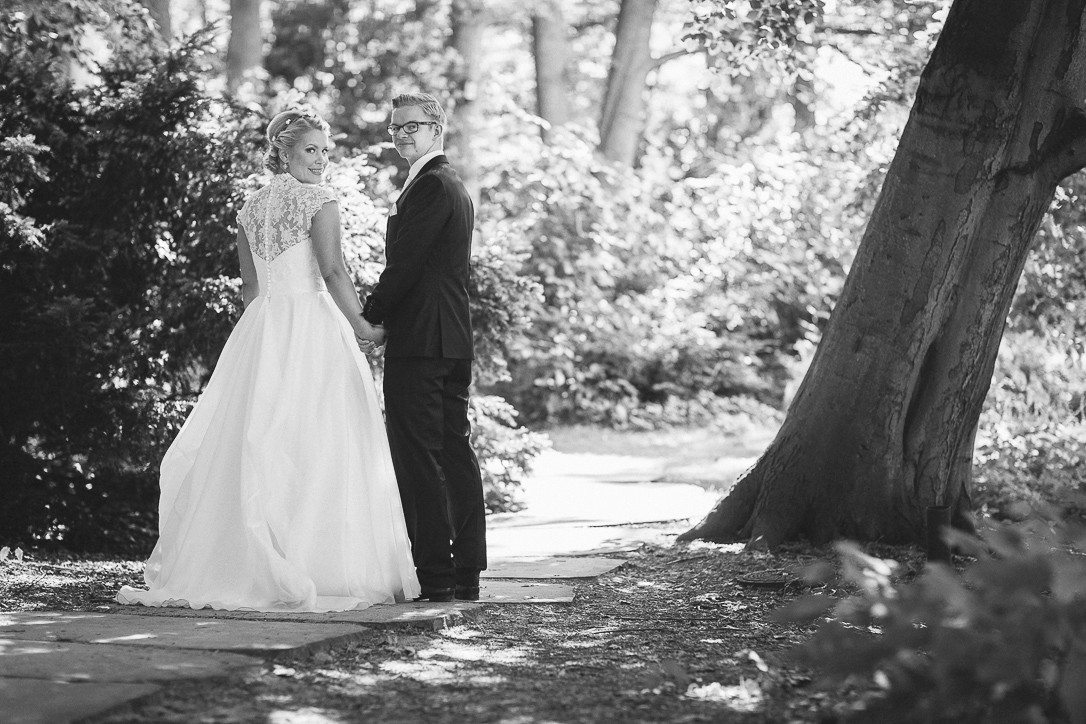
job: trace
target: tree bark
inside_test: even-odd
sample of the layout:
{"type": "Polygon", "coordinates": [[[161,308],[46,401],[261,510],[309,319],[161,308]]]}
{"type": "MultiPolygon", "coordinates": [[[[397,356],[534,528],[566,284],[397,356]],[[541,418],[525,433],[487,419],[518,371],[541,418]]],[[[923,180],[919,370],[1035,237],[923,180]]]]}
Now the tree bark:
{"type": "MultiPolygon", "coordinates": [[[[534,9],[532,19],[533,49],[536,79],[537,113],[551,128],[563,125],[569,121],[570,102],[567,91],[567,65],[569,55],[565,24],[559,0],[541,0],[534,9]]],[[[549,138],[549,127],[544,127],[541,132],[545,141],[549,138]]]]}
{"type": "Polygon", "coordinates": [[[252,70],[261,66],[263,59],[263,39],[261,29],[261,0],[230,0],[230,34],[226,53],[227,85],[230,92],[236,92],[238,88],[252,70]]]}
{"type": "Polygon", "coordinates": [[[793,130],[803,136],[815,126],[815,115],[812,102],[815,96],[812,79],[808,71],[797,75],[789,92],[789,103],[793,106],[795,119],[793,130]]]}
{"type": "Polygon", "coordinates": [[[631,167],[635,164],[644,124],[646,83],[648,72],[654,66],[650,51],[650,36],[657,0],[622,0],[616,31],[615,46],[605,92],[600,123],[600,150],[605,157],[618,163],[631,167]]]}
{"type": "Polygon", "coordinates": [[[414,7],[410,14],[412,19],[418,21],[423,20],[436,10],[438,4],[438,0],[416,0],[414,7]]]}
{"type": "Polygon", "coordinates": [[[163,38],[168,39],[172,37],[171,5],[171,0],[141,0],[141,4],[147,8],[152,18],[156,23],[163,38]]]}
{"type": "Polygon", "coordinates": [[[449,140],[455,149],[457,169],[469,193],[477,205],[479,200],[479,181],[478,166],[474,156],[472,140],[474,131],[480,127],[481,115],[478,100],[482,71],[483,49],[482,42],[489,18],[483,0],[453,0],[451,17],[452,31],[451,44],[461,60],[449,85],[455,89],[455,119],[450,119],[450,125],[454,130],[449,140]]]}
{"type": "Polygon", "coordinates": [[[1083,45],[1085,0],[956,0],[921,80],[914,106],[852,267],[811,366],[773,443],[707,517],[679,539],[742,540],[763,548],[801,537],[819,543],[839,537],[921,542],[927,505],[950,505],[959,526],[969,520],[969,483],[973,438],[1015,289],[1035,232],[1061,179],[1086,165],[1086,49],[1083,45]]]}

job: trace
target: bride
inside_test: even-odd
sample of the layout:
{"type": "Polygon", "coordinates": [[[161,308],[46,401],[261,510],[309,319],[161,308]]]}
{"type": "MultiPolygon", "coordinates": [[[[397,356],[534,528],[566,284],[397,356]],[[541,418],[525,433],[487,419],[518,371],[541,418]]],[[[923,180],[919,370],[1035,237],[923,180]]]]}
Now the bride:
{"type": "Polygon", "coordinates": [[[365,337],[359,300],[341,254],[339,211],[334,193],[320,185],[328,160],[328,124],[311,113],[291,109],[276,115],[267,128],[266,168],[275,174],[270,183],[251,195],[239,213],[238,249],[245,309],[223,350],[208,384],[161,463],[158,540],[145,568],[146,590],[125,586],[116,597],[121,604],[265,611],[325,611],[353,609],[416,597],[419,591],[385,431],[369,366],[357,346],[356,335],[365,337]]]}

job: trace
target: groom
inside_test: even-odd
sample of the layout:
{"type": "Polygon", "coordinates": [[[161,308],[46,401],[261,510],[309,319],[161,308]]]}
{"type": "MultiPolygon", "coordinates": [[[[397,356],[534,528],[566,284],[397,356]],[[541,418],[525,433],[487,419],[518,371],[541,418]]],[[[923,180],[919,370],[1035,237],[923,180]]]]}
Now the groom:
{"type": "Polygon", "coordinates": [[[474,353],[467,287],[474,218],[473,204],[463,184],[442,151],[447,118],[435,97],[419,92],[394,97],[389,132],[401,157],[411,164],[407,180],[389,215],[386,236],[386,264],[361,313],[371,332],[366,338],[379,345],[385,340],[384,391],[388,436],[421,590],[419,600],[442,601],[479,599],[479,572],[486,568],[484,497],[478,461],[469,443],[468,396],[474,353]]]}

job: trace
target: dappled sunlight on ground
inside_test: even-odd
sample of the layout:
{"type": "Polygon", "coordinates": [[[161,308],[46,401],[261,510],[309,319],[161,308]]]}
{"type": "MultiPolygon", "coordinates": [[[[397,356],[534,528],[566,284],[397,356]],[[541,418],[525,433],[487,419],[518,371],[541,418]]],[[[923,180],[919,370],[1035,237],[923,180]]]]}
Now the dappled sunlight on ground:
{"type": "Polygon", "coordinates": [[[800,592],[745,587],[736,582],[739,575],[757,569],[799,566],[800,560],[776,558],[736,546],[700,545],[647,548],[624,557],[622,567],[576,583],[574,604],[488,605],[479,617],[443,631],[372,629],[338,648],[269,663],[232,682],[171,685],[167,694],[100,719],[95,724],[187,724],[199,720],[253,724],[337,724],[341,722],[392,721],[450,724],[468,721],[521,722],[527,724],[628,721],[633,722],[711,721],[726,724],[776,724],[783,721],[816,721],[824,705],[800,689],[811,679],[780,656],[803,636],[802,630],[769,622],[766,613],[800,592]]]}
{"type": "Polygon", "coordinates": [[[333,687],[337,692],[349,695],[358,694],[377,685],[383,680],[387,678],[377,673],[367,673],[356,671],[345,671],[333,669],[320,669],[315,672],[317,676],[334,682],[333,687]]]}
{"type": "Polygon", "coordinates": [[[695,540],[685,544],[686,550],[690,553],[695,553],[703,551],[715,551],[738,554],[744,551],[745,547],[745,543],[717,543],[701,540],[695,540]]]}
{"type": "Polygon", "coordinates": [[[289,711],[274,711],[269,714],[267,720],[268,724],[345,724],[348,720],[340,716],[335,712],[309,707],[289,711]]]}
{"type": "Polygon", "coordinates": [[[756,681],[741,678],[739,683],[735,685],[724,686],[717,682],[713,682],[703,686],[691,685],[684,696],[690,698],[710,702],[718,702],[737,712],[755,712],[762,708],[765,697],[761,688],[756,681]]]}
{"type": "Polygon", "coordinates": [[[35,555],[29,553],[23,561],[7,561],[0,565],[0,610],[42,610],[57,607],[58,601],[66,602],[73,608],[89,608],[109,602],[122,585],[142,585],[143,561],[109,561],[77,560],[49,563],[35,559],[35,555]]]}
{"type": "Polygon", "coordinates": [[[486,646],[472,646],[454,642],[441,641],[429,649],[419,651],[417,655],[423,659],[430,659],[443,657],[463,661],[484,661],[494,664],[504,664],[508,665],[521,664],[527,662],[528,652],[516,647],[506,648],[495,650],[486,646]]]}
{"type": "Polygon", "coordinates": [[[392,661],[384,662],[380,667],[381,671],[396,676],[409,678],[422,683],[450,683],[459,679],[457,670],[459,666],[456,662],[416,660],[418,661],[392,661]]]}

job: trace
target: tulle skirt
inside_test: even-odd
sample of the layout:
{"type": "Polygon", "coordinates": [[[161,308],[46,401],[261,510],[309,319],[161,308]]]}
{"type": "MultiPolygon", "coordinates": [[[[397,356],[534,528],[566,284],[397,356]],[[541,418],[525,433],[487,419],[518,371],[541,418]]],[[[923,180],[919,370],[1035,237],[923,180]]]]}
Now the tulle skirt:
{"type": "Polygon", "coordinates": [[[161,463],[159,539],[144,569],[147,590],[125,587],[116,595],[119,603],[255,611],[325,611],[354,609],[416,597],[419,592],[385,430],[369,365],[357,348],[351,329],[327,291],[258,297],[246,309],[225,346],[208,385],[161,463]]]}

